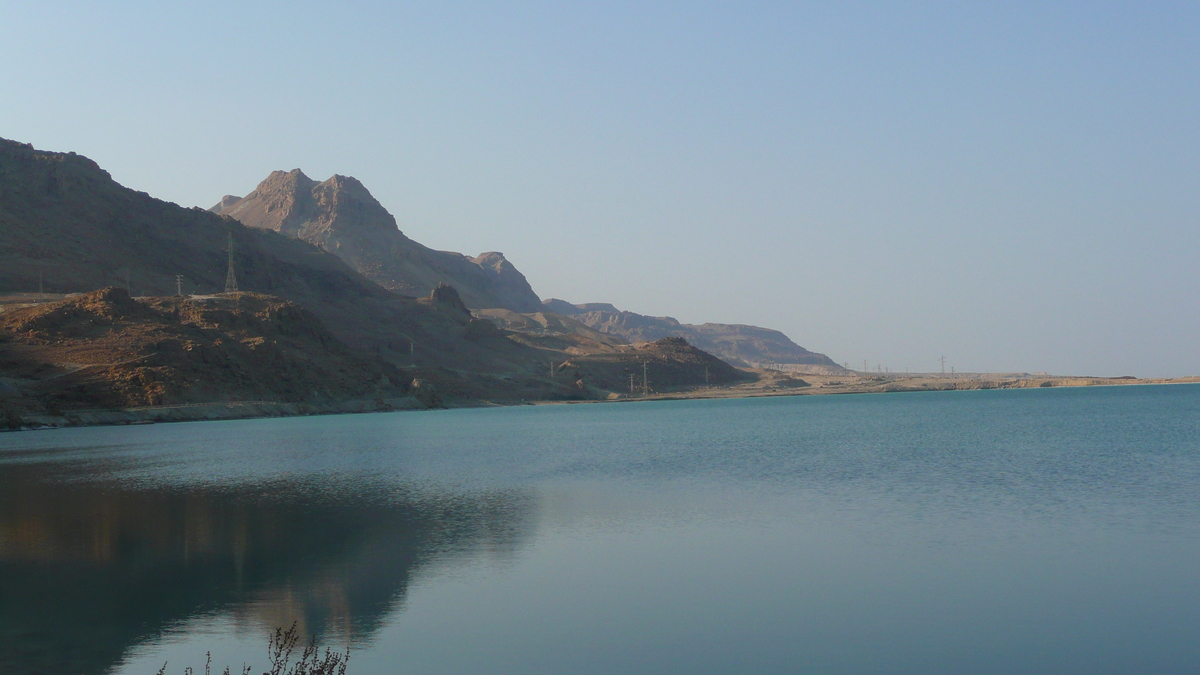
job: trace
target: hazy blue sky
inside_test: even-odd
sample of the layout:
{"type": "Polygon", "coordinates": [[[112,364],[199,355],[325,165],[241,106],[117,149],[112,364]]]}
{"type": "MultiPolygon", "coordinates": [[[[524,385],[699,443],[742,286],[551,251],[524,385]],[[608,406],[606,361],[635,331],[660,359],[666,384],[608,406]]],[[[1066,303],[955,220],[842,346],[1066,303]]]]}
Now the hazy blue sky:
{"type": "Polygon", "coordinates": [[[504,251],[542,297],[612,302],[621,308],[693,322],[743,322],[780,328],[804,346],[860,368],[864,359],[896,369],[935,370],[939,354],[960,370],[1018,370],[1141,376],[1200,374],[1200,3],[1192,2],[867,3],[465,3],[37,3],[0,1],[0,136],[93,157],[124,185],[188,206],[210,206],[226,193],[246,194],[273,169],[301,168],[319,181],[336,172],[360,178],[412,238],[432,247],[467,252],[504,251]]]}

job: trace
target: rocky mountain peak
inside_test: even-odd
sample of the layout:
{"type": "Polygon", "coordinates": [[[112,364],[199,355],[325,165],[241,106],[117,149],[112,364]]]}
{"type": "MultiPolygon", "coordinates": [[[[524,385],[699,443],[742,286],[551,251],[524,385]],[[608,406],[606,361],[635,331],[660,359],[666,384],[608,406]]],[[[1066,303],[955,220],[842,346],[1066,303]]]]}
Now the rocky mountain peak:
{"type": "Polygon", "coordinates": [[[409,239],[398,229],[396,220],[359,180],[351,176],[336,174],[318,184],[298,169],[288,172],[274,171],[247,197],[229,204],[224,200],[211,210],[232,217],[248,226],[271,230],[306,241],[337,255],[362,274],[387,289],[414,297],[426,295],[444,281],[453,285],[466,305],[476,308],[502,307],[518,311],[538,311],[541,303],[523,275],[500,252],[488,252],[474,258],[457,253],[433,250],[409,239]]]}
{"type": "Polygon", "coordinates": [[[242,197],[233,195],[225,195],[218,203],[209,209],[209,211],[220,214],[219,213],[232,206],[242,199],[242,197]]]}

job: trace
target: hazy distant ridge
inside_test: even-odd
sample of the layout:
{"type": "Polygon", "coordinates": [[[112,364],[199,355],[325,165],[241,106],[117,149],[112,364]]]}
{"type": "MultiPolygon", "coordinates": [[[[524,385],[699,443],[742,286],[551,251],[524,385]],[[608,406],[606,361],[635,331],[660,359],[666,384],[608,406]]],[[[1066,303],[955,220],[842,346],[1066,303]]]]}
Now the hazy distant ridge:
{"type": "Polygon", "coordinates": [[[620,310],[608,303],[590,303],[574,304],[554,298],[543,301],[543,306],[551,311],[570,317],[599,332],[624,338],[630,342],[652,341],[667,337],[682,337],[695,346],[713,354],[734,365],[742,367],[756,367],[761,364],[788,364],[820,366],[841,370],[840,366],[823,354],[812,352],[798,345],[780,331],[749,325],[712,323],[696,324],[683,324],[671,317],[653,317],[620,310]]]}

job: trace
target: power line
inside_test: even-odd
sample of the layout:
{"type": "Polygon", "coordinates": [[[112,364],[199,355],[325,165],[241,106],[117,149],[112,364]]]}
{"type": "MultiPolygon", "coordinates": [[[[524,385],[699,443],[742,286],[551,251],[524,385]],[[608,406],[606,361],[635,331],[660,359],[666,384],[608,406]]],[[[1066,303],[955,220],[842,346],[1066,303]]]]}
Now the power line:
{"type": "Polygon", "coordinates": [[[232,233],[228,233],[228,261],[227,276],[225,284],[225,293],[233,293],[238,292],[238,286],[234,270],[233,243],[232,233]]]}

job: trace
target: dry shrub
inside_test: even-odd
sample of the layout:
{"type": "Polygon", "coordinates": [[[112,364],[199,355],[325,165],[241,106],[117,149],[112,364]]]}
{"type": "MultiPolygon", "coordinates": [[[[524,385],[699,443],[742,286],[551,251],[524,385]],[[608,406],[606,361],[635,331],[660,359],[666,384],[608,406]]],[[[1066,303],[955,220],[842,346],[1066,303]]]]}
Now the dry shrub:
{"type": "MultiPolygon", "coordinates": [[[[297,625],[295,623],[285,632],[281,627],[276,629],[269,642],[268,655],[270,668],[262,675],[345,675],[349,658],[349,649],[343,652],[334,651],[327,647],[322,650],[314,635],[299,654],[299,660],[292,662],[292,658],[300,641],[297,625]]],[[[204,674],[211,675],[211,653],[208,653],[204,674]]],[[[240,675],[251,675],[252,668],[245,665],[240,675]]],[[[164,663],[156,675],[165,675],[168,663],[164,663]]],[[[189,667],[184,670],[184,675],[194,675],[193,669],[189,667]]],[[[226,667],[222,675],[232,675],[230,668],[226,667]]]]}

